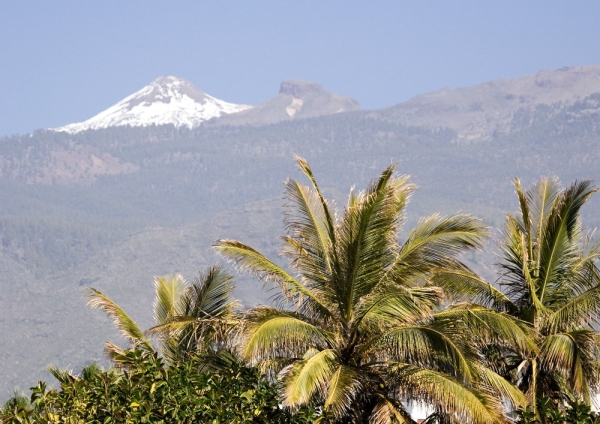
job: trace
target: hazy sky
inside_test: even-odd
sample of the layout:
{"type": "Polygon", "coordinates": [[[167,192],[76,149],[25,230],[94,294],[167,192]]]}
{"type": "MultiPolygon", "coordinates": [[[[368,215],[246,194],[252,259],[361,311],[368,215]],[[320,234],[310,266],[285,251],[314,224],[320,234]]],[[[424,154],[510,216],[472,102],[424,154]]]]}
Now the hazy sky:
{"type": "Polygon", "coordinates": [[[356,98],[367,110],[391,106],[418,94],[446,87],[453,88],[472,85],[492,79],[521,76],[549,68],[600,64],[600,1],[363,1],[203,1],[7,1],[0,2],[0,135],[31,132],[36,129],[59,126],[87,119],[162,75],[174,75],[187,79],[211,95],[233,103],[257,104],[275,95],[283,79],[301,79],[317,81],[330,91],[356,98]]]}

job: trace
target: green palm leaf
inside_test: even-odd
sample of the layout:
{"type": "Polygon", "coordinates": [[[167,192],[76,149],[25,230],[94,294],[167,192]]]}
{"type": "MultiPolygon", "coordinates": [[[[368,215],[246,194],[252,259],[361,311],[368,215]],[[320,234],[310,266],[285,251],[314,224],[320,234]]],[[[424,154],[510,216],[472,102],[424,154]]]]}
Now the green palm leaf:
{"type": "MultiPolygon", "coordinates": [[[[534,232],[531,236],[532,240],[538,241],[542,239],[544,230],[549,216],[559,195],[561,190],[559,181],[556,176],[551,178],[542,178],[538,181],[525,193],[526,203],[529,207],[530,212],[525,213],[521,211],[522,215],[530,216],[531,222],[529,226],[534,232]]],[[[522,226],[527,228],[527,224],[522,226]]]]}
{"type": "Polygon", "coordinates": [[[571,261],[577,258],[577,246],[572,243],[574,237],[579,236],[580,228],[578,218],[580,208],[594,191],[590,181],[575,183],[559,196],[548,218],[548,222],[544,229],[543,237],[540,241],[539,267],[540,275],[539,297],[543,303],[545,293],[560,285],[562,279],[569,274],[571,261]]]}
{"type": "Polygon", "coordinates": [[[498,393],[501,398],[508,400],[514,409],[525,408],[528,404],[528,400],[524,393],[519,390],[505,378],[488,368],[478,366],[477,368],[478,378],[484,385],[491,388],[494,392],[498,393]]]}
{"type": "MultiPolygon", "coordinates": [[[[334,219],[329,209],[327,202],[322,194],[311,169],[308,163],[305,159],[295,155],[298,167],[309,179],[313,187],[319,198],[325,218],[326,226],[328,234],[328,240],[333,243],[332,247],[332,251],[335,255],[337,251],[334,219]]],[[[337,259],[334,260],[337,264],[337,259]]]]}
{"type": "Polygon", "coordinates": [[[570,330],[579,327],[598,323],[600,319],[600,283],[598,285],[577,296],[572,298],[546,318],[543,327],[543,331],[550,333],[556,333],[570,330]]]}
{"type": "Polygon", "coordinates": [[[452,301],[456,302],[467,301],[502,311],[516,311],[516,307],[512,302],[509,297],[500,290],[484,280],[478,275],[466,267],[457,264],[451,268],[442,268],[434,270],[434,274],[432,278],[432,283],[442,287],[452,301]]]}
{"type": "Polygon", "coordinates": [[[598,374],[592,373],[586,375],[586,368],[591,369],[585,365],[590,359],[594,358],[595,343],[594,336],[595,333],[591,330],[582,329],[564,333],[554,334],[547,337],[541,347],[542,361],[540,365],[542,370],[549,373],[559,373],[567,379],[570,387],[575,393],[584,397],[588,403],[590,396],[588,378],[593,381],[598,379],[598,374]]]}
{"type": "Polygon", "coordinates": [[[381,396],[379,400],[373,409],[373,411],[369,419],[369,424],[412,424],[415,422],[410,418],[410,414],[404,409],[400,403],[384,396],[381,396]]]}
{"type": "Polygon", "coordinates": [[[342,279],[336,280],[339,302],[343,309],[342,315],[349,321],[352,317],[352,312],[359,299],[371,292],[382,279],[382,275],[393,260],[396,234],[401,218],[401,212],[413,187],[406,184],[407,178],[393,179],[394,165],[384,170],[379,179],[373,182],[364,195],[360,195],[353,205],[348,207],[339,227],[339,258],[342,263],[341,267],[344,271],[342,279]]]}
{"type": "Polygon", "coordinates": [[[181,274],[177,274],[169,276],[156,277],[154,281],[156,297],[154,303],[154,310],[155,322],[159,324],[164,324],[176,316],[181,315],[181,310],[178,309],[179,300],[187,289],[187,285],[181,274]]]}
{"type": "Polygon", "coordinates": [[[412,323],[427,316],[439,303],[442,298],[442,293],[437,287],[416,287],[412,288],[396,287],[384,287],[382,283],[381,292],[374,293],[366,298],[362,305],[357,305],[357,310],[355,316],[355,320],[350,323],[354,328],[363,322],[367,323],[378,323],[385,326],[412,323]]]}
{"type": "Polygon", "coordinates": [[[284,388],[283,397],[283,404],[293,408],[308,403],[315,394],[325,397],[326,390],[329,382],[336,370],[336,355],[334,351],[330,349],[326,349],[296,363],[283,370],[280,374],[284,388]]]}
{"type": "Polygon", "coordinates": [[[234,311],[238,304],[232,297],[234,287],[233,278],[219,266],[214,266],[209,268],[190,284],[184,281],[180,275],[157,277],[155,281],[156,299],[154,304],[156,325],[148,330],[146,334],[159,337],[161,341],[161,353],[172,362],[176,362],[199,352],[213,352],[216,347],[226,342],[230,331],[239,322],[235,316],[234,311]]]}
{"type": "Polygon", "coordinates": [[[469,331],[473,339],[482,344],[502,344],[512,347],[524,357],[529,357],[539,351],[535,341],[535,332],[527,323],[517,320],[509,315],[479,306],[467,304],[461,304],[434,314],[434,320],[443,325],[448,325],[462,331],[469,331]]]}
{"type": "Polygon", "coordinates": [[[372,342],[370,350],[378,358],[388,358],[394,361],[417,365],[421,367],[442,369],[464,381],[471,381],[473,377],[472,360],[472,353],[468,352],[468,347],[464,345],[460,337],[455,337],[451,334],[444,334],[443,329],[426,326],[410,326],[412,327],[395,328],[384,333],[372,342]]]}
{"type": "Polygon", "coordinates": [[[419,401],[431,405],[439,412],[449,418],[451,422],[480,424],[501,423],[509,422],[502,414],[502,407],[499,401],[483,391],[468,387],[462,384],[454,378],[439,372],[401,363],[390,366],[390,373],[399,384],[405,398],[414,401],[419,401]]]}
{"type": "Polygon", "coordinates": [[[333,242],[330,238],[325,211],[318,195],[305,186],[293,180],[287,180],[286,185],[286,199],[287,197],[285,220],[286,228],[291,235],[289,243],[293,249],[286,251],[292,260],[296,261],[303,274],[312,280],[323,282],[333,273],[333,261],[332,252],[333,242]]]}
{"type": "Polygon", "coordinates": [[[305,303],[309,305],[311,309],[317,313],[326,316],[331,314],[326,306],[317,298],[313,292],[309,290],[284,270],[253,249],[241,243],[234,240],[218,240],[213,245],[214,248],[229,259],[235,262],[238,269],[243,270],[247,270],[261,279],[266,282],[273,282],[278,285],[284,298],[294,305],[299,307],[305,303]]]}
{"type": "Polygon", "coordinates": [[[113,319],[114,326],[118,329],[122,336],[134,346],[146,349],[150,351],[154,351],[152,346],[138,326],[119,306],[106,296],[96,289],[90,288],[87,291],[88,304],[90,307],[100,309],[113,319]]]}
{"type": "Polygon", "coordinates": [[[452,259],[457,255],[469,250],[482,248],[483,239],[488,236],[488,231],[482,221],[469,215],[457,215],[446,218],[436,214],[426,218],[422,218],[415,229],[413,229],[388,272],[387,278],[397,282],[408,282],[415,276],[420,277],[430,272],[434,269],[444,267],[451,267],[456,264],[452,259]]]}
{"type": "Polygon", "coordinates": [[[301,356],[309,349],[327,346],[329,342],[327,335],[316,326],[303,320],[291,313],[280,311],[273,308],[265,307],[253,310],[252,314],[246,317],[248,323],[243,331],[244,344],[241,353],[243,358],[253,363],[267,359],[275,359],[279,356],[284,355],[295,357],[301,356]]]}
{"type": "Polygon", "coordinates": [[[356,397],[361,393],[363,386],[361,379],[362,376],[352,367],[346,366],[342,364],[338,364],[336,369],[329,381],[326,389],[327,393],[324,405],[324,410],[328,413],[336,417],[341,418],[349,412],[356,397]]]}

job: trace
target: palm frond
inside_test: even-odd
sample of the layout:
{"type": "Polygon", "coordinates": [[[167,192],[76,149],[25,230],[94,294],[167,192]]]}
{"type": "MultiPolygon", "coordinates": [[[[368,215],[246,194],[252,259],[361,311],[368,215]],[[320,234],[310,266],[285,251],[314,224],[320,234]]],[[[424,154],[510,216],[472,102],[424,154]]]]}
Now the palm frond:
{"type": "Polygon", "coordinates": [[[235,286],[233,277],[219,266],[213,266],[202,272],[198,278],[194,280],[189,289],[183,296],[181,300],[182,306],[182,314],[185,316],[191,316],[199,319],[228,318],[238,304],[232,297],[235,286]]]}
{"type": "MultiPolygon", "coordinates": [[[[293,237],[288,235],[280,237],[285,244],[280,253],[287,258],[292,268],[298,272],[299,276],[299,283],[309,291],[314,299],[318,299],[319,304],[316,304],[305,297],[299,296],[294,305],[295,309],[299,312],[315,318],[319,317],[328,318],[333,311],[322,309],[337,303],[338,294],[331,282],[335,278],[333,274],[329,274],[323,273],[323,264],[311,257],[312,253],[309,253],[303,242],[293,237]]],[[[335,263],[333,265],[336,270],[339,264],[335,263]]]]}
{"type": "Polygon", "coordinates": [[[338,364],[336,369],[329,381],[326,390],[326,397],[323,408],[327,413],[339,418],[343,417],[351,408],[355,399],[362,391],[363,385],[361,381],[361,375],[353,368],[342,364],[338,364]]]}
{"type": "Polygon", "coordinates": [[[178,308],[179,301],[181,297],[187,289],[187,285],[181,274],[177,274],[173,275],[156,277],[154,280],[155,292],[154,311],[155,323],[158,325],[166,323],[175,316],[181,315],[181,312],[178,308]]]}
{"type": "Polygon", "coordinates": [[[309,403],[315,395],[320,397],[324,397],[329,382],[336,369],[336,355],[334,351],[330,349],[326,349],[293,364],[283,370],[280,374],[281,381],[283,386],[283,405],[294,408],[309,403]]]}
{"type": "Polygon", "coordinates": [[[535,243],[539,243],[542,239],[547,220],[561,191],[560,183],[557,177],[542,178],[535,183],[531,188],[526,191],[525,196],[530,211],[529,215],[531,218],[531,228],[535,233],[531,234],[532,239],[535,243]]]}
{"type": "Polygon", "coordinates": [[[533,257],[533,251],[532,222],[531,214],[528,200],[527,196],[523,191],[520,180],[516,177],[513,181],[517,194],[519,200],[520,212],[520,220],[516,222],[519,224],[521,233],[526,234],[527,236],[527,241],[528,253],[529,257],[533,257]]]}
{"type": "Polygon", "coordinates": [[[538,348],[536,344],[534,330],[525,322],[519,320],[507,314],[488,309],[480,306],[468,304],[462,304],[441,311],[434,314],[434,319],[437,324],[443,326],[447,325],[453,328],[458,327],[460,332],[469,334],[469,338],[483,345],[490,344],[501,344],[516,350],[524,357],[529,357],[538,353],[538,348]]]}
{"type": "Polygon", "coordinates": [[[560,286],[565,276],[570,273],[572,262],[577,256],[577,246],[573,242],[576,236],[580,236],[579,212],[584,203],[597,189],[593,187],[591,181],[583,181],[574,183],[559,195],[547,221],[540,244],[539,263],[540,281],[539,285],[540,299],[545,304],[544,295],[554,287],[560,286]]]}
{"type": "Polygon", "coordinates": [[[307,176],[311,183],[320,200],[325,218],[326,226],[329,240],[335,244],[332,246],[332,251],[335,256],[337,249],[335,242],[336,242],[335,229],[335,220],[319,187],[314,176],[311,168],[306,160],[300,156],[294,155],[300,170],[307,176]]]}
{"type": "Polygon", "coordinates": [[[550,333],[559,333],[583,326],[589,326],[600,323],[600,281],[598,285],[577,296],[570,299],[562,306],[551,314],[544,320],[543,331],[550,333]]]}
{"type": "Polygon", "coordinates": [[[73,376],[71,370],[61,369],[54,365],[49,365],[47,368],[48,372],[61,383],[61,385],[69,384],[70,383],[77,379],[77,377],[73,376]]]}
{"type": "Polygon", "coordinates": [[[582,245],[577,258],[573,263],[571,280],[565,283],[567,290],[569,290],[572,296],[576,296],[600,284],[600,269],[597,264],[600,260],[600,237],[594,237],[596,231],[588,231],[583,240],[582,245]]]}
{"type": "Polygon", "coordinates": [[[516,307],[509,298],[500,290],[484,280],[478,275],[466,267],[460,264],[456,264],[450,268],[440,268],[433,271],[432,283],[442,287],[452,301],[457,302],[466,301],[471,302],[498,310],[510,312],[516,312],[516,307]]]}
{"type": "Polygon", "coordinates": [[[123,337],[133,345],[150,351],[154,351],[152,346],[145,336],[143,332],[133,320],[113,301],[96,289],[91,288],[87,289],[88,307],[100,309],[113,319],[113,324],[123,337]]]}
{"type": "Polygon", "coordinates": [[[539,297],[542,291],[538,282],[539,273],[535,263],[534,258],[530,258],[526,240],[528,236],[522,232],[516,219],[508,213],[504,234],[505,241],[503,246],[504,262],[500,266],[504,271],[502,284],[508,287],[507,296],[512,299],[518,309],[522,319],[537,325],[541,318],[549,313],[548,309],[539,297]]]}
{"type": "Polygon", "coordinates": [[[312,309],[324,316],[330,315],[330,313],[324,304],[308,289],[280,267],[255,250],[235,240],[218,240],[212,246],[223,255],[234,262],[239,270],[247,270],[259,278],[266,282],[272,282],[278,285],[284,298],[294,305],[298,308],[305,303],[309,303],[312,309]]]}
{"type": "Polygon", "coordinates": [[[369,424],[413,424],[414,422],[410,417],[410,415],[402,406],[399,402],[381,395],[369,418],[369,424]]]}
{"type": "Polygon", "coordinates": [[[366,298],[357,308],[354,319],[350,324],[353,328],[365,323],[377,323],[386,326],[413,323],[427,316],[439,303],[443,297],[440,289],[436,287],[416,287],[408,288],[395,286],[397,287],[381,287],[381,289],[366,298]]]}
{"type": "Polygon", "coordinates": [[[114,344],[110,342],[106,342],[105,344],[104,351],[105,356],[112,360],[118,367],[119,365],[119,360],[118,358],[125,356],[126,352],[125,350],[114,344]]]}
{"type": "Polygon", "coordinates": [[[394,178],[395,165],[392,165],[384,170],[379,178],[372,183],[367,190],[352,206],[348,206],[338,227],[340,268],[343,274],[335,281],[340,305],[343,309],[342,315],[349,322],[355,306],[362,297],[369,294],[382,280],[382,276],[393,260],[395,253],[397,231],[403,216],[403,209],[407,199],[413,189],[412,185],[407,184],[407,178],[394,178]]]}
{"type": "Polygon", "coordinates": [[[401,283],[415,275],[423,276],[435,269],[450,267],[455,263],[454,258],[459,254],[470,250],[482,248],[484,238],[488,236],[488,229],[480,219],[467,215],[457,215],[446,217],[435,214],[429,217],[420,219],[417,225],[411,232],[408,238],[402,247],[393,264],[389,269],[387,278],[401,283]]]}
{"type": "Polygon", "coordinates": [[[528,406],[528,401],[524,393],[504,378],[487,367],[479,366],[477,368],[478,378],[483,386],[490,388],[494,392],[498,394],[498,397],[509,401],[514,410],[528,406]]]}
{"type": "Polygon", "coordinates": [[[530,293],[536,294],[535,285],[531,286],[531,276],[525,276],[525,270],[529,271],[528,263],[533,264],[530,254],[527,240],[531,236],[524,233],[522,226],[514,216],[507,214],[506,219],[505,226],[503,230],[503,241],[501,246],[503,262],[499,264],[501,272],[502,285],[505,287],[506,295],[520,310],[531,305],[530,293]]]}
{"type": "Polygon", "coordinates": [[[488,393],[464,385],[452,377],[440,372],[400,363],[390,366],[390,373],[398,384],[400,390],[404,398],[432,405],[438,413],[449,418],[454,422],[478,424],[501,423],[509,422],[502,414],[502,406],[500,402],[488,393]]]}
{"type": "Polygon", "coordinates": [[[163,344],[162,346],[163,354],[173,361],[180,360],[197,353],[211,352],[218,347],[222,347],[229,339],[229,333],[237,324],[238,320],[234,315],[234,309],[239,304],[232,297],[234,286],[233,277],[219,266],[214,266],[201,273],[192,283],[187,285],[186,289],[177,300],[176,309],[179,315],[171,316],[169,320],[162,325],[151,328],[147,333],[152,334],[162,333],[163,344]]]}
{"type": "Polygon", "coordinates": [[[576,394],[589,397],[589,389],[590,385],[588,379],[592,380],[597,379],[599,375],[586,373],[586,363],[594,358],[594,354],[595,342],[594,338],[595,332],[591,330],[582,329],[571,331],[567,333],[554,334],[547,337],[541,347],[542,360],[540,364],[541,369],[548,373],[552,374],[560,373],[568,382],[569,386],[576,394]]]}
{"type": "Polygon", "coordinates": [[[464,344],[462,337],[456,337],[452,334],[445,334],[442,329],[435,328],[424,326],[410,326],[392,329],[386,332],[372,342],[370,348],[370,352],[381,360],[390,360],[430,368],[435,368],[447,372],[463,381],[469,381],[473,380],[472,354],[464,344]]]}
{"type": "Polygon", "coordinates": [[[290,258],[293,267],[304,275],[309,280],[325,282],[333,273],[334,262],[333,251],[334,240],[331,240],[326,215],[318,195],[305,186],[293,180],[287,180],[286,185],[286,197],[288,201],[285,205],[285,218],[286,230],[293,241],[287,242],[294,248],[283,252],[290,258]]]}
{"type": "Polygon", "coordinates": [[[242,336],[244,340],[241,352],[242,357],[254,364],[264,360],[283,358],[292,358],[302,356],[309,348],[321,348],[327,346],[328,336],[316,326],[303,320],[291,313],[282,311],[272,308],[262,307],[264,308],[256,308],[246,317],[247,323],[242,336]]]}

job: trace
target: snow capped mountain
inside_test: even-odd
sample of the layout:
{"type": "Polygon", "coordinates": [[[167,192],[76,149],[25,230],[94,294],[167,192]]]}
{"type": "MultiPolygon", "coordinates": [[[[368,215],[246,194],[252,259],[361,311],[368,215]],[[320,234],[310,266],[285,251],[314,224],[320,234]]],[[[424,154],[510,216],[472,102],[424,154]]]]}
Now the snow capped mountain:
{"type": "Polygon", "coordinates": [[[232,104],[215,98],[205,93],[186,80],[171,76],[158,78],[137,92],[129,96],[95,116],[83,122],[70,124],[53,130],[75,133],[91,129],[99,129],[116,126],[140,126],[173,124],[177,127],[186,126],[190,128],[195,127],[207,120],[224,115],[240,112],[252,108],[247,105],[232,104]]]}

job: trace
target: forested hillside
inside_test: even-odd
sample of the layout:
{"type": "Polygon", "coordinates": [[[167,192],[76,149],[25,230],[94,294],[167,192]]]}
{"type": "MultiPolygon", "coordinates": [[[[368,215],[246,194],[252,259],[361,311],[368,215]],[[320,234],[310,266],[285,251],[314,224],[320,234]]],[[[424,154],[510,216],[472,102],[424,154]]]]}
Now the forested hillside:
{"type": "MultiPolygon", "coordinates": [[[[194,130],[164,126],[136,128],[120,127],[71,134],[47,130],[0,139],[0,273],[1,374],[0,398],[7,398],[15,385],[25,386],[41,376],[47,363],[78,369],[91,359],[100,357],[104,340],[115,336],[104,316],[85,308],[81,287],[92,285],[110,295],[144,325],[150,321],[153,276],[178,271],[191,280],[200,269],[218,260],[209,247],[217,238],[236,238],[274,257],[283,226],[280,211],[284,179],[296,175],[293,154],[299,154],[309,160],[327,195],[338,200],[339,209],[351,186],[362,187],[388,164],[398,162],[398,172],[409,175],[419,187],[408,208],[408,222],[433,213],[468,212],[483,218],[488,225],[500,228],[506,211],[517,210],[511,179],[518,176],[526,186],[542,175],[556,175],[566,184],[576,179],[600,179],[600,94],[592,94],[570,104],[559,103],[520,109],[511,115],[510,130],[459,144],[456,130],[442,126],[412,125],[369,112],[358,111],[260,126],[201,127],[194,130]]],[[[260,284],[240,275],[237,296],[246,304],[269,301],[257,288],[260,284]]],[[[583,211],[584,222],[591,227],[600,226],[600,205],[595,197],[583,211]]],[[[484,275],[490,276],[494,255],[468,257],[484,275]]]]}

